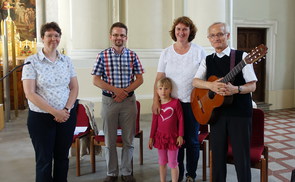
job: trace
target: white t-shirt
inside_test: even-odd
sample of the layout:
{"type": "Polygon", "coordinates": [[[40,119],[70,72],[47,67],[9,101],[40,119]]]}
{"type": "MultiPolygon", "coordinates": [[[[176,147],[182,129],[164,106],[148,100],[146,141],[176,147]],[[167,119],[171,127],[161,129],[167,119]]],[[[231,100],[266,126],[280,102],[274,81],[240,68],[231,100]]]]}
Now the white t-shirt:
{"type": "Polygon", "coordinates": [[[178,54],[174,49],[173,45],[170,46],[162,51],[159,62],[157,72],[165,73],[166,77],[171,78],[173,83],[172,93],[172,97],[180,99],[181,102],[190,103],[190,96],[193,88],[192,81],[199,67],[201,60],[205,59],[206,54],[203,48],[196,44],[192,43],[188,52],[182,55],[178,54]]]}

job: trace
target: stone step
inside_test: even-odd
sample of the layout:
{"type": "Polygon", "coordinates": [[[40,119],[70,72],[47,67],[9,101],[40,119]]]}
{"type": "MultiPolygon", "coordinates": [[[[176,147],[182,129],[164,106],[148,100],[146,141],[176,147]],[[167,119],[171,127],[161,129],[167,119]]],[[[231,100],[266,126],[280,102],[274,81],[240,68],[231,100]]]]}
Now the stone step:
{"type": "Polygon", "coordinates": [[[268,103],[262,102],[257,102],[256,105],[257,103],[257,108],[258,108],[264,111],[269,111],[270,110],[270,106],[273,105],[268,103]]]}

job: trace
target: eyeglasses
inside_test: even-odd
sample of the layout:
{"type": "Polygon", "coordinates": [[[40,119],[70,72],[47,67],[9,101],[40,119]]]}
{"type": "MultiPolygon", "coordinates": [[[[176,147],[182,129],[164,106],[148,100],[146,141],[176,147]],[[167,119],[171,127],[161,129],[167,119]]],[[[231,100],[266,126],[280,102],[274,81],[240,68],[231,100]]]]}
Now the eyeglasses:
{"type": "Polygon", "coordinates": [[[124,38],[127,37],[126,35],[122,34],[112,34],[112,36],[117,38],[118,37],[124,38]]]}
{"type": "Polygon", "coordinates": [[[60,35],[58,34],[48,34],[50,35],[45,35],[45,37],[49,38],[53,38],[54,37],[56,39],[60,38],[60,35]]]}
{"type": "Polygon", "coordinates": [[[228,33],[218,33],[216,34],[211,34],[207,36],[209,39],[220,38],[227,34],[228,33]]]}

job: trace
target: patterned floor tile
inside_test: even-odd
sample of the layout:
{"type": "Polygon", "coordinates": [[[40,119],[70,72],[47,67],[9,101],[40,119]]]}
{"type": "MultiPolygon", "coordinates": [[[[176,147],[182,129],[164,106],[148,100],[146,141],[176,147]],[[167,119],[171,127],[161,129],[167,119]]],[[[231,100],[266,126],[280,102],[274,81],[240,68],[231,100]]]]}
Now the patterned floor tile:
{"type": "Polygon", "coordinates": [[[284,128],[289,127],[288,125],[284,124],[278,124],[280,125],[275,125],[280,128],[284,128]]]}
{"type": "Polygon", "coordinates": [[[282,182],[282,180],[281,180],[276,177],[272,175],[270,177],[269,175],[268,181],[271,182],[282,182]]]}
{"type": "Polygon", "coordinates": [[[287,157],[287,156],[279,152],[270,152],[269,154],[272,158],[277,159],[279,159],[287,157]]]}
{"type": "Polygon", "coordinates": [[[273,141],[272,139],[268,137],[267,139],[265,136],[264,141],[265,143],[269,143],[273,141]]]}
{"type": "Polygon", "coordinates": [[[268,144],[271,146],[278,149],[289,147],[281,143],[270,143],[272,144],[268,144]]]}
{"type": "MultiPolygon", "coordinates": [[[[294,126],[295,128],[295,123],[290,123],[287,125],[294,126]]],[[[295,119],[294,120],[295,122],[295,119]]]]}
{"type": "Polygon", "coordinates": [[[269,165],[269,169],[271,169],[273,171],[281,170],[286,169],[285,167],[275,162],[270,162],[269,165]]]}
{"type": "Polygon", "coordinates": [[[291,132],[295,133],[295,128],[288,128],[285,130],[289,130],[287,131],[291,132]]]}
{"type": "Polygon", "coordinates": [[[276,129],[276,127],[269,125],[264,127],[266,128],[264,129],[273,130],[271,129],[276,129]]]}
{"type": "Polygon", "coordinates": [[[281,176],[287,179],[291,179],[291,172],[286,172],[288,173],[282,173],[281,176]]]}
{"type": "Polygon", "coordinates": [[[290,139],[283,136],[278,135],[280,136],[275,136],[275,139],[279,141],[282,140],[286,140],[290,139]]]}
{"type": "Polygon", "coordinates": [[[266,121],[267,124],[276,124],[278,122],[272,121],[266,121]]]}
{"type": "Polygon", "coordinates": [[[290,137],[294,139],[295,139],[295,133],[293,134],[289,134],[288,137],[290,137]]]}
{"type": "Polygon", "coordinates": [[[294,156],[295,152],[295,149],[290,149],[292,150],[284,150],[284,152],[285,152],[293,156],[294,156]]]}
{"type": "Polygon", "coordinates": [[[294,141],[290,141],[284,142],[287,144],[288,144],[293,147],[295,146],[295,139],[294,141]]]}
{"type": "Polygon", "coordinates": [[[280,134],[284,134],[289,133],[289,131],[280,129],[276,130],[272,130],[272,131],[277,133],[280,134]]]}
{"type": "Polygon", "coordinates": [[[283,162],[291,167],[293,167],[295,170],[295,159],[292,159],[288,160],[281,161],[283,162]]]}
{"type": "Polygon", "coordinates": [[[285,123],[290,122],[288,120],[284,119],[278,119],[277,121],[281,123],[285,123]]]}
{"type": "Polygon", "coordinates": [[[273,135],[275,135],[275,133],[269,131],[265,131],[264,134],[268,136],[273,135]]]}
{"type": "Polygon", "coordinates": [[[283,110],[270,111],[265,113],[265,138],[264,140],[266,145],[269,146],[269,181],[274,181],[289,182],[291,177],[291,172],[295,167],[295,109],[287,109],[283,110]]]}

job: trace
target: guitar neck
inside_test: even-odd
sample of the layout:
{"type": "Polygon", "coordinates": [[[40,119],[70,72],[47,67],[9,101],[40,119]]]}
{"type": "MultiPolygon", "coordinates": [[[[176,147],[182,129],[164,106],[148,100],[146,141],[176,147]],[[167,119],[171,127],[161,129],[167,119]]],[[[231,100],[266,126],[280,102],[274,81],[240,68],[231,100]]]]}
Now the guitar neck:
{"type": "Polygon", "coordinates": [[[243,68],[247,65],[243,59],[241,62],[240,60],[240,63],[233,68],[221,81],[221,82],[226,83],[230,82],[243,68]]]}

